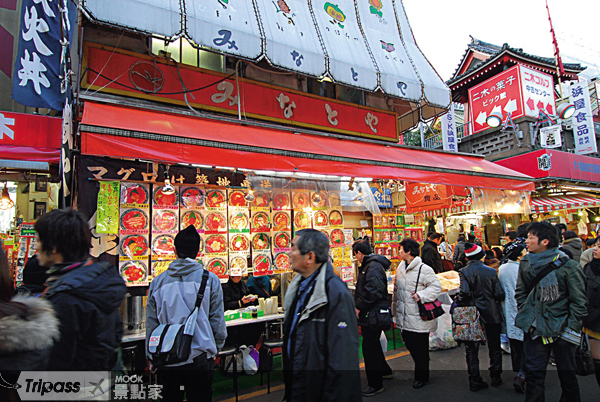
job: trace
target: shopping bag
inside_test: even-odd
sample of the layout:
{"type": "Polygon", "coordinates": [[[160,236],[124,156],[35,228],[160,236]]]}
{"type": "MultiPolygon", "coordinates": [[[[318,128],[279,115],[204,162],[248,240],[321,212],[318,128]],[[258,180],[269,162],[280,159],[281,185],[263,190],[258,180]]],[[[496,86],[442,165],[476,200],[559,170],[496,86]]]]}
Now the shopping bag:
{"type": "Polygon", "coordinates": [[[388,348],[388,343],[387,338],[385,332],[382,331],[380,338],[380,342],[382,349],[383,353],[387,352],[388,348]]]}
{"type": "Polygon", "coordinates": [[[581,334],[581,338],[580,345],[576,349],[575,354],[576,374],[582,376],[586,376],[594,373],[594,363],[589,347],[589,342],[586,334],[581,334]]]}
{"type": "Polygon", "coordinates": [[[456,347],[458,345],[453,336],[452,327],[452,318],[449,313],[450,309],[450,304],[443,304],[442,307],[447,314],[445,314],[437,318],[437,327],[436,331],[430,333],[429,342],[429,350],[448,349],[456,347]]]}
{"type": "Polygon", "coordinates": [[[244,349],[243,352],[243,369],[246,374],[253,375],[258,372],[258,364],[259,356],[258,351],[252,346],[244,349]]]}
{"type": "Polygon", "coordinates": [[[236,370],[238,374],[244,371],[243,364],[243,351],[248,348],[244,345],[239,347],[239,352],[234,355],[227,356],[225,362],[225,373],[232,374],[234,370],[233,359],[235,355],[236,361],[236,370]]]}

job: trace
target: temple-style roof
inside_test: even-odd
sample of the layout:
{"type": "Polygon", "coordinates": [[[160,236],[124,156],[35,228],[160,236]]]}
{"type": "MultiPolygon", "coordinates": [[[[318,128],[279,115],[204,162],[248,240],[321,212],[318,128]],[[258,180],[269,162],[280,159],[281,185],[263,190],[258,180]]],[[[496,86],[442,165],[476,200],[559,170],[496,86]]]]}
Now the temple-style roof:
{"type": "MultiPolygon", "coordinates": [[[[471,36],[471,40],[460,62],[451,79],[446,82],[452,90],[453,102],[464,102],[466,89],[460,87],[467,88],[477,84],[497,74],[506,68],[516,64],[522,64],[544,72],[553,76],[557,83],[558,79],[554,57],[541,57],[524,52],[522,48],[513,48],[506,43],[501,46],[482,41],[471,36]]],[[[565,80],[576,79],[578,73],[587,68],[578,63],[563,63],[565,73],[561,78],[565,80]]]]}

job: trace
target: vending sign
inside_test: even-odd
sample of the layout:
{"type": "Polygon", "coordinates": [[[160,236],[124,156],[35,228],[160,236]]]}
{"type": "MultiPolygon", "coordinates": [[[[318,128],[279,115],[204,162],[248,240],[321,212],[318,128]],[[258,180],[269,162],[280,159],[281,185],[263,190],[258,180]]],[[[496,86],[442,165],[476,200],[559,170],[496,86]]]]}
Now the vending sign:
{"type": "Polygon", "coordinates": [[[554,84],[552,76],[521,65],[517,65],[469,89],[469,106],[472,114],[473,130],[474,134],[490,128],[486,121],[489,115],[495,112],[501,113],[503,122],[510,112],[513,120],[520,117],[527,116],[538,118],[541,110],[549,114],[555,114],[556,108],[554,96],[554,84]]]}

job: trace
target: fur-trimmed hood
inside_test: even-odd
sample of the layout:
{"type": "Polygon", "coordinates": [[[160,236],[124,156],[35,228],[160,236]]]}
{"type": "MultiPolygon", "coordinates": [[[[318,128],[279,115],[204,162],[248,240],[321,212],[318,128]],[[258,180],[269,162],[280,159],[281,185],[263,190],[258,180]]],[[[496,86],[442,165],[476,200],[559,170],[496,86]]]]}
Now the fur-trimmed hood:
{"type": "Polygon", "coordinates": [[[51,305],[47,300],[41,298],[17,296],[11,300],[27,305],[27,317],[25,318],[14,315],[0,317],[0,353],[4,354],[9,353],[40,350],[52,346],[55,340],[59,339],[59,322],[51,305]]]}

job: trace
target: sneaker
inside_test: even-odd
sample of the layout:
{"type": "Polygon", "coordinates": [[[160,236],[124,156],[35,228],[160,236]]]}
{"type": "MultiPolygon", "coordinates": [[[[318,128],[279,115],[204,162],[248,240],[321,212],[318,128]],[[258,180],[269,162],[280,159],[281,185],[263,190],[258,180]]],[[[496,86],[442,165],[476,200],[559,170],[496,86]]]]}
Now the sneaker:
{"type": "Polygon", "coordinates": [[[510,344],[508,343],[501,343],[501,348],[504,353],[509,354],[511,353],[510,344]]]}
{"type": "Polygon", "coordinates": [[[423,387],[429,383],[425,381],[417,381],[415,380],[412,385],[412,386],[414,389],[418,389],[423,387]]]}
{"type": "Polygon", "coordinates": [[[513,388],[514,386],[516,392],[520,393],[524,393],[525,391],[525,376],[521,374],[519,374],[514,378],[513,383],[513,388]]]}
{"type": "Polygon", "coordinates": [[[502,383],[502,379],[500,378],[493,378],[491,382],[491,386],[495,388],[499,388],[502,383]]]}
{"type": "Polygon", "coordinates": [[[362,390],[362,395],[368,397],[373,396],[384,391],[384,389],[382,386],[380,389],[376,389],[370,386],[367,386],[366,388],[362,390]]]}
{"type": "Polygon", "coordinates": [[[383,379],[393,379],[394,375],[393,371],[392,373],[388,374],[382,376],[383,379]]]}
{"type": "Polygon", "coordinates": [[[488,388],[488,384],[486,382],[480,381],[482,382],[472,383],[470,385],[470,391],[475,392],[479,391],[480,390],[488,388]]]}

